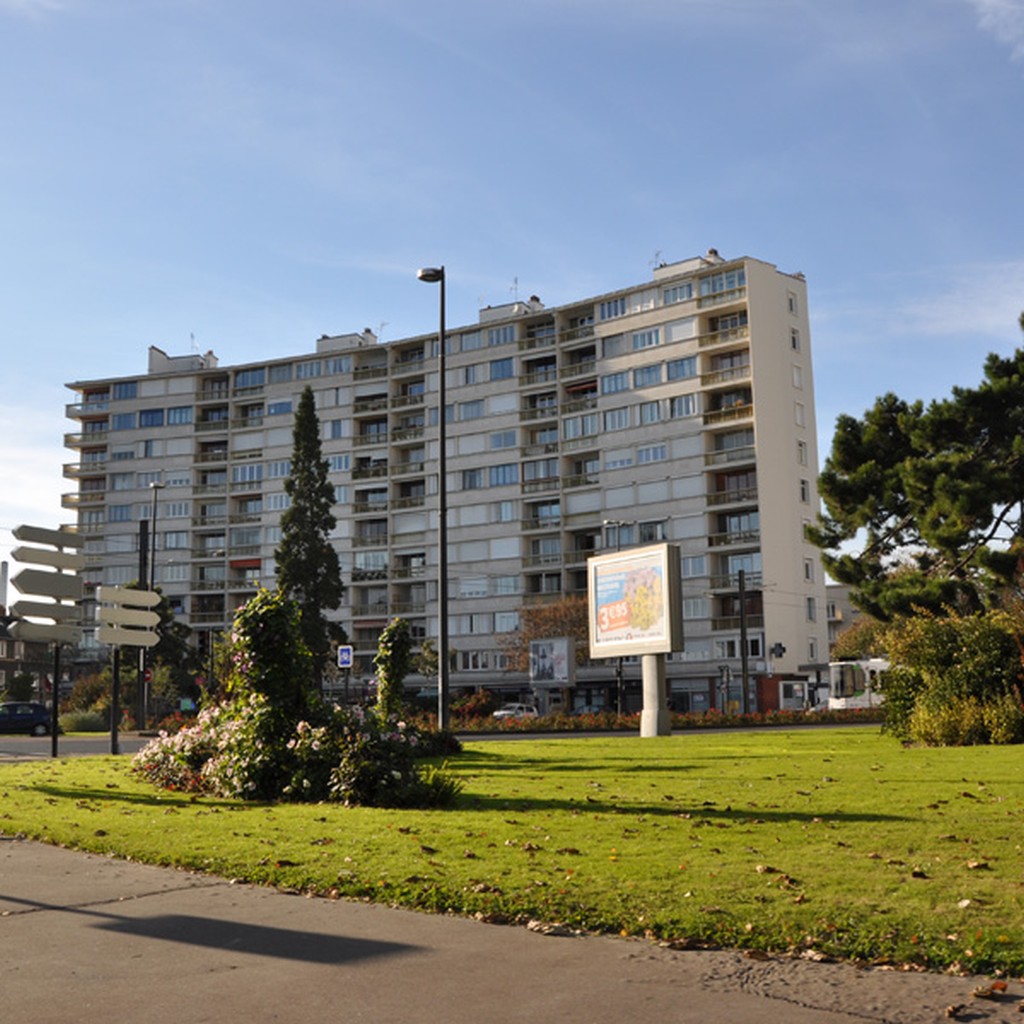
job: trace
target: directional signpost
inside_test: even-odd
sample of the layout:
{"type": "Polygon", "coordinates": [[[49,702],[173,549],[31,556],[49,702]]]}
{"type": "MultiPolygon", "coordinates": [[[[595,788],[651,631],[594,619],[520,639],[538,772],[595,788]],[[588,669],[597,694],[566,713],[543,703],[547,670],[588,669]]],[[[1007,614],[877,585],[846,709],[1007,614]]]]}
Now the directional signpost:
{"type": "Polygon", "coordinates": [[[76,550],[83,545],[83,538],[72,530],[60,529],[56,530],[22,525],[13,530],[14,539],[27,543],[14,548],[11,555],[16,562],[45,568],[24,568],[11,579],[12,585],[28,599],[16,601],[10,609],[12,614],[23,618],[10,626],[10,633],[15,639],[27,642],[52,642],[54,646],[51,719],[51,753],[55,758],[58,754],[58,729],[61,643],[78,643],[81,635],[80,612],[77,603],[83,597],[83,583],[76,573],[85,566],[85,557],[76,550]],[[27,621],[38,618],[45,621],[27,621]]]}
{"type": "MultiPolygon", "coordinates": [[[[100,603],[99,614],[100,626],[96,636],[100,643],[114,645],[111,711],[111,754],[119,754],[118,723],[120,712],[120,647],[125,646],[148,648],[158,643],[160,638],[152,629],[160,622],[159,614],[153,610],[160,602],[160,595],[153,591],[114,586],[105,586],[98,588],[97,599],[100,603]]],[[[145,685],[144,681],[139,679],[140,686],[145,685]]]]}

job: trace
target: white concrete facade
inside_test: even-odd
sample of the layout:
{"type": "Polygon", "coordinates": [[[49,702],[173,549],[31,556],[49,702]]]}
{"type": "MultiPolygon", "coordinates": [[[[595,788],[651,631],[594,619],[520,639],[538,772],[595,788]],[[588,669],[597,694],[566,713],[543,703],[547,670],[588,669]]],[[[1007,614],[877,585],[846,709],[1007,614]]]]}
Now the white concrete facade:
{"type": "MultiPolygon", "coordinates": [[[[648,282],[547,309],[537,298],[481,311],[479,323],[449,328],[447,353],[450,639],[457,661],[452,686],[528,687],[528,680],[504,671],[498,635],[515,628],[523,606],[584,592],[587,555],[612,547],[668,540],[681,548],[686,648],[667,663],[667,684],[675,706],[702,710],[736,694],[722,691],[721,678],[740,679],[740,624],[746,629],[749,673],[796,676],[827,659],[825,584],[817,552],[802,533],[818,506],[813,375],[805,280],[752,258],[725,260],[712,250],[706,256],[658,267],[648,282]],[[745,576],[746,608],[739,607],[739,570],[745,576]],[[774,644],[786,646],[781,658],[768,654],[774,644]]],[[[305,385],[313,387],[337,500],[335,537],[347,591],[338,613],[367,675],[377,635],[391,616],[403,616],[419,639],[437,636],[436,332],[380,345],[369,332],[321,338],[309,353],[222,368],[213,353],[173,358],[152,347],[147,374],[71,383],[78,400],[66,410],[76,429],[65,439],[79,459],[64,468],[78,489],[64,497],[86,539],[90,583],[118,584],[139,577],[138,528],[157,498],[156,581],[196,632],[222,630],[258,584],[274,586],[274,558],[292,443],[292,412],[305,385]]],[[[601,662],[578,672],[578,692],[595,692],[614,678],[614,666],[601,662]]],[[[626,673],[639,686],[639,667],[626,673]]]]}

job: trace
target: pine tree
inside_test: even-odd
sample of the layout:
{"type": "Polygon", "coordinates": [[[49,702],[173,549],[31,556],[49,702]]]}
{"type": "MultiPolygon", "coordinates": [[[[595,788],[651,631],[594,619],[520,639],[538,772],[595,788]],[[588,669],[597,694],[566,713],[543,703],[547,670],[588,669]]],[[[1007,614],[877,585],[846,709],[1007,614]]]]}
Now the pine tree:
{"type": "Polygon", "coordinates": [[[295,415],[291,472],[285,483],[285,491],[292,501],[281,517],[281,542],[275,553],[277,580],[280,589],[294,599],[301,612],[301,634],[312,656],[312,686],[319,689],[330,646],[330,630],[325,611],[339,607],[343,591],[337,554],[328,538],[337,521],[331,510],[334,500],[334,490],[328,478],[328,464],[322,455],[319,426],[312,389],[307,386],[303,392],[295,415]]]}

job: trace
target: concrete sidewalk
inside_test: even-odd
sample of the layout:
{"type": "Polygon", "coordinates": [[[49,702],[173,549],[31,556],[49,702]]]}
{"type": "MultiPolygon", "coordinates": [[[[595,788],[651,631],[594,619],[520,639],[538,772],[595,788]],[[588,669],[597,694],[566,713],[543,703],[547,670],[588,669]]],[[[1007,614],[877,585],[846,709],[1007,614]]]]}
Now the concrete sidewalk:
{"type": "Polygon", "coordinates": [[[466,1024],[543,1021],[619,1024],[630,1021],[742,1024],[924,1024],[947,1020],[947,1006],[962,1006],[953,1019],[1021,1024],[1024,984],[1015,979],[995,1001],[971,997],[984,980],[893,972],[779,959],[755,960],[736,953],[673,951],[642,942],[592,937],[566,937],[355,903],[310,899],[194,874],[118,861],[9,838],[0,840],[0,1017],[11,1024],[90,1024],[144,1020],[152,1024],[344,1021],[383,1024],[466,1024]]]}

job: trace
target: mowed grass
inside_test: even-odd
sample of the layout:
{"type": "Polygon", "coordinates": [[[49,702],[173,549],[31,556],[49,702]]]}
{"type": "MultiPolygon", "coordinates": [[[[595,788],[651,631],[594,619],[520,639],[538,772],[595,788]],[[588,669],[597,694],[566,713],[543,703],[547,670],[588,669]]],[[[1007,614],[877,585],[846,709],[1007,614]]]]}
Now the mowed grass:
{"type": "Polygon", "coordinates": [[[472,742],[447,765],[465,784],[455,810],[415,811],[290,804],[258,805],[158,791],[131,775],[128,758],[79,758],[0,767],[0,830],[71,847],[331,896],[366,898],[413,908],[477,915],[493,921],[539,921],[663,940],[682,947],[712,945],[969,971],[1024,973],[1024,750],[1011,747],[906,749],[873,728],[814,728],[681,735],[651,739],[624,736],[472,742]]]}

